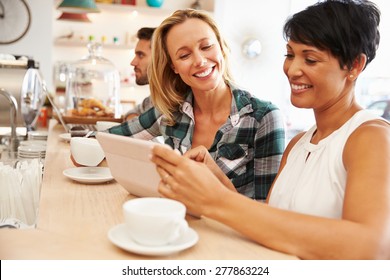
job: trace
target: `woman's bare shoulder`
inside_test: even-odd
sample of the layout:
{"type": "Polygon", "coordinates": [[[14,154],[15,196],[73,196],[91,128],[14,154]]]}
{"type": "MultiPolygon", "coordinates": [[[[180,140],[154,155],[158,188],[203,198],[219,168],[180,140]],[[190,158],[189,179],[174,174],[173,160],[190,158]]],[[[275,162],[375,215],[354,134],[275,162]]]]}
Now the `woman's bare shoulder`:
{"type": "Polygon", "coordinates": [[[348,139],[345,147],[343,156],[344,160],[350,158],[355,161],[355,157],[363,156],[367,158],[369,155],[375,157],[377,161],[385,154],[390,154],[390,123],[386,122],[385,120],[375,119],[363,123],[350,135],[348,139]]]}
{"type": "MultiPolygon", "coordinates": [[[[368,138],[375,137],[373,138],[382,137],[389,138],[390,136],[390,123],[385,120],[379,119],[375,119],[363,123],[352,133],[350,137],[351,139],[362,138],[368,138]]],[[[370,140],[375,141],[375,138],[370,140]]]]}

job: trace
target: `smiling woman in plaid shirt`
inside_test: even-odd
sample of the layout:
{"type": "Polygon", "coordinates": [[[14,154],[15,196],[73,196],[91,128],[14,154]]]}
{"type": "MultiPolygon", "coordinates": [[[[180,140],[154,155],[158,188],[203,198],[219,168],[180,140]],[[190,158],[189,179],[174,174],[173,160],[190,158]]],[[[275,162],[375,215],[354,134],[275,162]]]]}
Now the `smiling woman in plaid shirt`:
{"type": "Polygon", "coordinates": [[[228,48],[212,18],[199,10],[179,10],[163,21],[154,33],[152,43],[152,62],[148,72],[152,99],[155,106],[136,118],[108,130],[109,133],[151,140],[158,136],[163,136],[164,142],[184,154],[191,149],[206,149],[229,180],[228,186],[253,199],[264,200],[276,175],[285,145],[285,135],[283,118],[279,109],[270,102],[259,100],[246,91],[236,86],[233,82],[227,60],[228,48]]]}

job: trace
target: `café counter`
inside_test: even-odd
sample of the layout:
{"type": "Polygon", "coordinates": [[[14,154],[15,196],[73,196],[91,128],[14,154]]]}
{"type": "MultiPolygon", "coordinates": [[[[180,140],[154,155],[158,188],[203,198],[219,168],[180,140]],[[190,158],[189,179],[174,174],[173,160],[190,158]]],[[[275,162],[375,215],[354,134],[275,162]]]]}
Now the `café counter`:
{"type": "Polygon", "coordinates": [[[104,184],[84,184],[73,181],[63,175],[63,170],[74,167],[70,159],[70,145],[59,137],[65,131],[56,121],[51,119],[46,154],[37,225],[35,229],[0,229],[0,259],[4,260],[21,259],[51,259],[72,260],[89,259],[93,260],[102,259],[122,260],[126,259],[209,260],[222,260],[297,259],[296,257],[268,249],[248,239],[227,226],[210,219],[202,217],[200,219],[187,215],[189,226],[197,232],[199,239],[195,245],[187,249],[164,256],[147,256],[130,252],[119,248],[108,239],[108,231],[115,226],[124,223],[122,211],[122,205],[125,201],[135,198],[114,180],[104,184]]]}

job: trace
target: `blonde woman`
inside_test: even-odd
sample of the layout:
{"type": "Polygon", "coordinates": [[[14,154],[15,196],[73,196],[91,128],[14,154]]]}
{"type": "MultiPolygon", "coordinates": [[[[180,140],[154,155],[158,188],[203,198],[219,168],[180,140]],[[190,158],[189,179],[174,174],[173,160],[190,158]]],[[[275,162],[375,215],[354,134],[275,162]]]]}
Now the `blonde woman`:
{"type": "Polygon", "coordinates": [[[111,129],[107,132],[144,139],[151,139],[157,136],[163,136],[165,143],[184,154],[190,150],[199,147],[205,147],[219,168],[221,177],[226,179],[226,184],[231,188],[253,199],[265,200],[278,168],[284,148],[285,136],[283,118],[279,109],[272,103],[260,100],[233,84],[228,63],[228,49],[213,19],[204,12],[188,9],[177,11],[163,21],[154,33],[152,41],[152,61],[148,71],[152,100],[155,107],[136,118],[111,129]]]}

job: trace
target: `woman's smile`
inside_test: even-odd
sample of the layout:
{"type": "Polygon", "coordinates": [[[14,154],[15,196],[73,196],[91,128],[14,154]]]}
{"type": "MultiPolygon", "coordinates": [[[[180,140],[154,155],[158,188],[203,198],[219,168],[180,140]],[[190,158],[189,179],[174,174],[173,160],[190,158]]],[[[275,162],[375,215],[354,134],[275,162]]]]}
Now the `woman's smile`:
{"type": "Polygon", "coordinates": [[[214,67],[209,67],[211,68],[208,68],[204,70],[203,70],[200,72],[194,73],[196,74],[192,75],[198,78],[205,78],[211,75],[211,74],[214,69],[214,67]]]}

